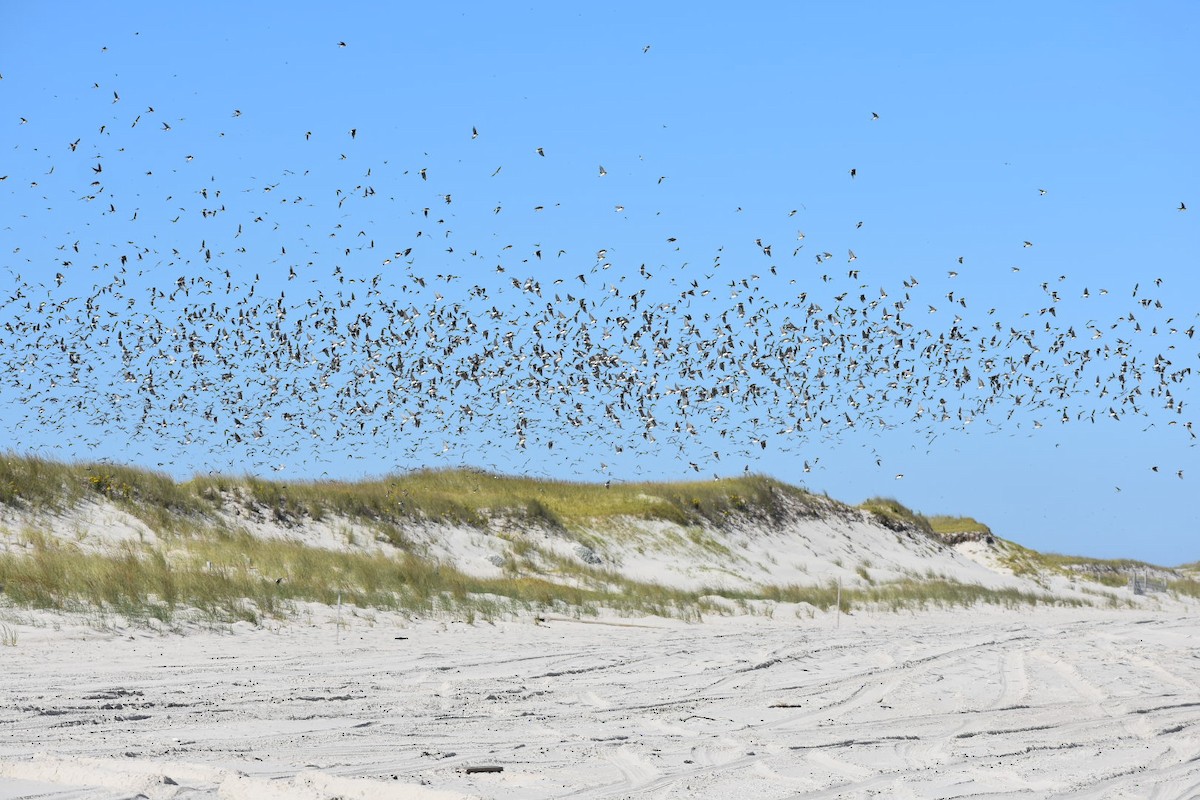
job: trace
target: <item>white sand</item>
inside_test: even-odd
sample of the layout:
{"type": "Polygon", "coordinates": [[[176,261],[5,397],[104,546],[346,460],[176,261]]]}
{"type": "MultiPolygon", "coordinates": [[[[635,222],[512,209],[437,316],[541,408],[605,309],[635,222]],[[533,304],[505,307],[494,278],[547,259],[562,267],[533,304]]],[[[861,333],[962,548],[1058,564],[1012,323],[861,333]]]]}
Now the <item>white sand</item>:
{"type": "Polygon", "coordinates": [[[95,631],[62,617],[25,614],[15,647],[0,647],[3,692],[0,731],[0,798],[431,798],[970,797],[1191,798],[1200,796],[1200,619],[1194,606],[1167,604],[1155,610],[992,610],[891,614],[796,619],[781,607],[774,618],[725,618],[692,625],[659,620],[529,621],[474,625],[406,621],[387,615],[348,615],[338,643],[330,609],[312,606],[306,622],[161,636],[140,628],[95,631]],[[502,766],[500,774],[465,774],[469,766],[502,766]]]}

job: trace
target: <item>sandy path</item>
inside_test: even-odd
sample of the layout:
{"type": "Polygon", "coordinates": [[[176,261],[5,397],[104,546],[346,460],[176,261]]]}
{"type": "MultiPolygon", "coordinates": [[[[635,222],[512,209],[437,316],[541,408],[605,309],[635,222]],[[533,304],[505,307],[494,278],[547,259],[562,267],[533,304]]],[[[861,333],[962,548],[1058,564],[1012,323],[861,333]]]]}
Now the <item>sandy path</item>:
{"type": "Polygon", "coordinates": [[[834,629],[825,621],[720,620],[698,626],[664,622],[643,627],[552,621],[469,626],[356,619],[336,644],[331,624],[178,636],[98,634],[26,627],[17,647],[3,648],[4,691],[0,719],[0,798],[398,797],[597,798],[788,797],[1200,797],[1200,619],[1180,614],[1082,611],[859,616],[834,629]],[[465,774],[466,766],[504,766],[501,774],[465,774]]]}

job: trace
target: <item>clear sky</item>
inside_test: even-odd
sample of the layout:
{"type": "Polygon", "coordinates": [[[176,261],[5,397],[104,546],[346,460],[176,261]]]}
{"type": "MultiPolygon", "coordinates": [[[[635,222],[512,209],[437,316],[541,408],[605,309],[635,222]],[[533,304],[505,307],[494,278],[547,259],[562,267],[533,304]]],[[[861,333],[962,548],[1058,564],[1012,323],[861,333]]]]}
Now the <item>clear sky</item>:
{"type": "Polygon", "coordinates": [[[99,13],[92,4],[0,4],[0,436],[11,449],[62,459],[113,459],[187,476],[212,470],[283,478],[363,478],[420,467],[460,465],[581,480],[703,479],[759,471],[850,502],[884,494],[926,513],[972,514],[1006,537],[1045,550],[1176,563],[1199,559],[1195,437],[1198,283],[1200,10],[1192,3],[863,3],[657,4],[212,4],[131,3],[99,13]]]}

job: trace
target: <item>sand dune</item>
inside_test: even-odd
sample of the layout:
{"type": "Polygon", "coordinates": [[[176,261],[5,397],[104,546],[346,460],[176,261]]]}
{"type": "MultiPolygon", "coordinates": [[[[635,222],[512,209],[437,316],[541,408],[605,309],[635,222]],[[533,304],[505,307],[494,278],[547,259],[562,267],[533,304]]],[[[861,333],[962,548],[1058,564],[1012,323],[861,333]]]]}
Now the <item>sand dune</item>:
{"type": "MultiPolygon", "coordinates": [[[[560,583],[574,583],[552,559],[568,561],[587,573],[615,572],[630,580],[691,591],[754,591],[764,586],[824,586],[835,582],[858,587],[890,582],[934,577],[989,589],[1011,589],[1092,602],[1113,593],[1109,587],[1092,583],[1086,593],[1060,576],[1018,577],[997,562],[1003,542],[990,546],[970,541],[954,546],[914,529],[893,530],[865,511],[815,497],[816,513],[792,513],[770,523],[751,517],[731,520],[729,525],[683,525],[670,521],[629,516],[597,520],[594,526],[567,532],[492,515],[486,528],[440,522],[404,521],[409,550],[423,559],[452,566],[467,574],[488,578],[505,576],[506,560],[519,553],[523,571],[560,583]]],[[[0,553],[24,555],[36,549],[27,534],[30,530],[77,550],[92,553],[122,553],[127,546],[157,549],[176,561],[187,548],[190,538],[155,530],[120,505],[101,497],[55,511],[36,511],[0,506],[0,553]]],[[[401,549],[381,538],[372,521],[331,514],[320,520],[304,517],[283,524],[262,509],[229,502],[217,512],[188,519],[206,536],[243,534],[260,541],[283,540],[326,551],[404,555],[401,549]]]]}
{"type": "MultiPolygon", "coordinates": [[[[656,585],[720,594],[708,610],[668,619],[611,605],[499,604],[480,621],[449,606],[391,612],[289,600],[281,614],[255,614],[256,624],[182,609],[164,624],[148,614],[129,624],[112,607],[76,615],[5,606],[0,623],[0,702],[0,798],[296,799],[371,798],[701,798],[1200,797],[1200,603],[1171,591],[1137,597],[1125,586],[1082,580],[1068,569],[1012,572],[1017,546],[985,536],[951,545],[943,539],[831,501],[814,500],[819,514],[805,508],[766,524],[735,516],[722,525],[684,525],[650,516],[609,516],[598,531],[515,523],[501,514],[480,526],[411,522],[404,530],[407,553],[475,575],[501,574],[518,562],[525,574],[568,586],[591,574],[624,586],[656,585]],[[946,582],[995,590],[993,606],[961,601],[950,612],[932,595],[895,606],[867,599],[866,589],[901,582],[946,582]],[[834,603],[776,602],[755,587],[831,584],[862,592],[853,615],[836,615],[834,603]],[[1045,605],[1002,604],[1008,589],[1036,594],[1045,605]]],[[[245,534],[244,542],[285,538],[311,549],[295,569],[309,569],[330,551],[402,554],[364,519],[299,517],[282,522],[253,504],[227,503],[181,530],[155,530],[113,502],[90,500],[56,511],[6,510],[0,520],[0,550],[21,558],[46,544],[96,555],[132,548],[185,564],[195,537],[245,534]]],[[[278,586],[274,573],[253,579],[278,586]]]]}

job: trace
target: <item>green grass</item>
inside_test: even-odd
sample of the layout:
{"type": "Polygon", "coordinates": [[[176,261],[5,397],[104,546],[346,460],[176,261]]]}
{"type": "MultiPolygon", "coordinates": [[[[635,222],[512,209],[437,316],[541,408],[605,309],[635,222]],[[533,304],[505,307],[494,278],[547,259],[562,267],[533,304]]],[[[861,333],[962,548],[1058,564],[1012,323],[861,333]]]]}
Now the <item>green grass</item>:
{"type": "Polygon", "coordinates": [[[374,482],[347,484],[316,483],[289,487],[290,494],[307,499],[311,508],[323,507],[351,514],[366,506],[376,513],[390,512],[482,526],[488,518],[502,517],[550,528],[577,529],[617,517],[670,521],[682,525],[707,523],[721,528],[738,515],[778,521],[791,509],[808,507],[815,501],[804,491],[761,476],[746,476],[714,482],[612,484],[609,489],[600,484],[508,477],[479,471],[461,470],[423,470],[374,482]]]}
{"type": "Polygon", "coordinates": [[[909,509],[898,501],[892,498],[875,497],[867,500],[858,507],[869,512],[884,525],[893,530],[915,529],[927,534],[933,534],[933,529],[928,519],[924,516],[909,509]]]}
{"type": "Polygon", "coordinates": [[[855,605],[861,605],[897,611],[915,608],[964,608],[983,604],[996,605],[1012,608],[1045,605],[1080,607],[1088,604],[1081,600],[1073,598],[1059,598],[1048,594],[1029,592],[1013,588],[991,589],[977,585],[939,579],[918,581],[909,580],[852,590],[850,602],[855,605]]]}
{"type": "Polygon", "coordinates": [[[529,575],[481,579],[447,566],[406,554],[392,555],[335,552],[288,541],[256,539],[244,534],[221,539],[192,540],[185,552],[174,551],[169,558],[160,548],[127,546],[114,553],[88,553],[70,546],[43,543],[28,554],[0,554],[0,584],[5,598],[17,606],[75,611],[96,609],[117,612],[133,619],[172,620],[181,609],[195,609],[215,619],[259,621],[263,616],[287,617],[295,601],[310,601],[332,605],[339,600],[358,607],[405,611],[418,614],[476,612],[486,606],[503,611],[612,608],[620,611],[690,619],[715,608],[698,594],[598,575],[591,586],[578,586],[529,575]]]}
{"type": "MultiPolygon", "coordinates": [[[[1049,594],[1023,591],[1013,588],[995,589],[943,579],[918,580],[909,579],[861,587],[841,587],[841,611],[849,613],[856,610],[877,609],[896,611],[936,608],[967,608],[979,605],[994,605],[1012,608],[1045,605],[1081,607],[1089,604],[1079,599],[1055,597],[1049,594]]],[[[726,596],[736,600],[769,600],[782,603],[807,603],[823,610],[833,609],[837,605],[838,586],[831,582],[820,586],[769,586],[755,592],[727,592],[726,596]]]]}
{"type": "Polygon", "coordinates": [[[936,515],[926,517],[934,534],[942,535],[956,533],[975,533],[990,534],[991,530],[989,526],[968,516],[957,516],[936,515]]]}
{"type": "Polygon", "coordinates": [[[1200,580],[1191,577],[1167,582],[1168,590],[1177,594],[1195,598],[1200,598],[1200,580]]]}
{"type": "Polygon", "coordinates": [[[60,511],[90,497],[104,497],[162,525],[171,519],[205,514],[229,499],[251,502],[284,526],[306,519],[319,520],[335,515],[368,522],[401,523],[415,520],[485,527],[494,519],[558,530],[580,530],[621,516],[722,528],[739,519],[778,522],[788,515],[815,513],[814,509],[831,501],[819,500],[803,490],[763,476],[743,476],[718,481],[617,483],[608,488],[601,484],[508,477],[471,469],[427,470],[352,483],[333,481],[279,482],[252,477],[204,476],[180,483],[153,471],[106,464],[61,464],[34,457],[8,454],[0,459],[0,505],[60,511]]]}
{"type": "Polygon", "coordinates": [[[0,504],[37,509],[62,510],[89,498],[103,498],[116,502],[134,503],[163,510],[170,513],[189,514],[203,513],[215,509],[214,503],[205,499],[192,485],[175,483],[168,475],[132,467],[92,462],[65,464],[30,456],[7,453],[0,456],[0,504]]]}

